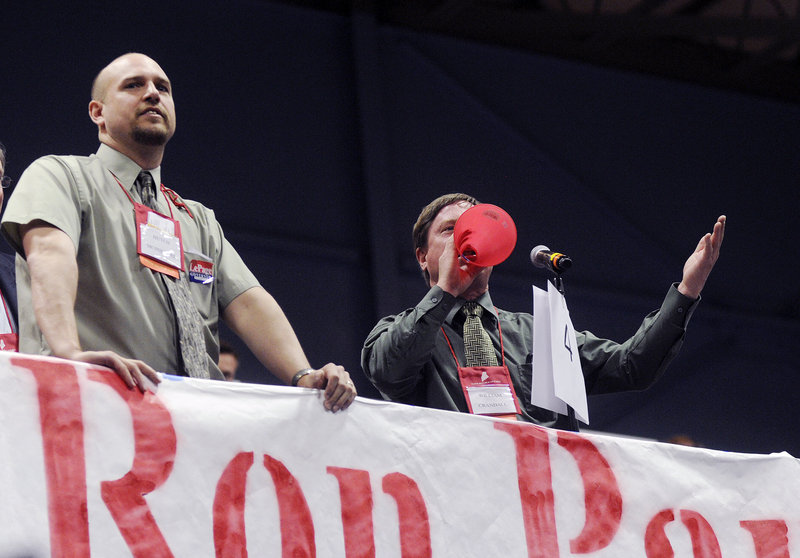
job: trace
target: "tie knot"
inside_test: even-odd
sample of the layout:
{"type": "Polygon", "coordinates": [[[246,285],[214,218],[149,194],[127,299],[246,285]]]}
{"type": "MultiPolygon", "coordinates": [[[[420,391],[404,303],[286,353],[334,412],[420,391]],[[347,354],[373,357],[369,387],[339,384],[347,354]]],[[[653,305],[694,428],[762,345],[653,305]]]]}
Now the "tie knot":
{"type": "Polygon", "coordinates": [[[149,189],[154,189],[154,181],[152,176],[150,172],[142,170],[139,174],[136,181],[144,188],[149,189]]]}
{"type": "Polygon", "coordinates": [[[463,306],[463,310],[466,316],[477,316],[478,318],[482,317],[483,309],[479,304],[475,302],[466,302],[463,306]]]}
{"type": "Polygon", "coordinates": [[[152,209],[156,209],[155,188],[154,180],[150,172],[142,170],[138,175],[135,183],[141,199],[144,204],[152,209]]]}

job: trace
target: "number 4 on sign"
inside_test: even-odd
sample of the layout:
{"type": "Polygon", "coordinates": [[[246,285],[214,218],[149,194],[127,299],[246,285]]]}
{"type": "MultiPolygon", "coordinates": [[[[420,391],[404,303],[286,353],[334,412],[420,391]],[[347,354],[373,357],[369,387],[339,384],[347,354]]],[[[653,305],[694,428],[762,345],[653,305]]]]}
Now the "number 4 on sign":
{"type": "Polygon", "coordinates": [[[567,414],[569,405],[574,409],[577,417],[585,424],[589,423],[584,379],[577,351],[578,347],[575,335],[563,295],[554,287],[552,283],[548,282],[548,292],[533,286],[533,343],[531,404],[563,414],[567,414]]]}
{"type": "Polygon", "coordinates": [[[579,358],[574,358],[577,347],[575,332],[569,313],[565,297],[552,283],[548,281],[548,291],[549,315],[551,331],[552,352],[554,379],[554,392],[557,397],[569,406],[573,408],[578,419],[587,424],[589,423],[588,408],[586,397],[585,383],[579,358]]]}

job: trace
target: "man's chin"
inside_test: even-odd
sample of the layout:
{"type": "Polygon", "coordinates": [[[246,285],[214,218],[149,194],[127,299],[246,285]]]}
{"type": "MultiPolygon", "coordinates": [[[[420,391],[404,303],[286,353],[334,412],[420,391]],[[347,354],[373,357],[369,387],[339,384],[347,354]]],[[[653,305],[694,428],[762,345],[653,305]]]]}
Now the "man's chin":
{"type": "Polygon", "coordinates": [[[470,285],[462,294],[462,298],[469,300],[475,300],[488,291],[488,286],[492,268],[490,267],[485,269],[479,274],[478,274],[470,285]]]}
{"type": "Polygon", "coordinates": [[[133,140],[140,145],[153,146],[164,146],[170,138],[170,134],[166,130],[156,129],[151,129],[137,128],[133,130],[133,140]]]}

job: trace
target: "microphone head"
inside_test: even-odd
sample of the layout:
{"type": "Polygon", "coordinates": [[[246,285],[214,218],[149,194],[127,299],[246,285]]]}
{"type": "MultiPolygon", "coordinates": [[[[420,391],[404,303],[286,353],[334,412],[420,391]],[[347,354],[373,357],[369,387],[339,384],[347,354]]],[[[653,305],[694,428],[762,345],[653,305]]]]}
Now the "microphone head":
{"type": "Polygon", "coordinates": [[[548,259],[546,254],[542,252],[548,252],[550,251],[548,247],[544,245],[538,245],[531,250],[530,257],[531,262],[534,266],[542,268],[546,268],[548,259]]]}
{"type": "Polygon", "coordinates": [[[563,272],[571,268],[572,264],[572,260],[568,257],[562,254],[558,254],[554,259],[553,264],[556,269],[560,272],[563,272]]]}

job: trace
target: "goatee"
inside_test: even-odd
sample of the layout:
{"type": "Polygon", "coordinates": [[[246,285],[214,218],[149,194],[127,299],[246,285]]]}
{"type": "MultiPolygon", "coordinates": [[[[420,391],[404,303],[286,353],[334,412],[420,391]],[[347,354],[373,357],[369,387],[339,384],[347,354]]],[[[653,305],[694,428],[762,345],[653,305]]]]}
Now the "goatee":
{"type": "Polygon", "coordinates": [[[166,144],[169,138],[167,132],[159,130],[135,128],[132,133],[134,141],[142,145],[155,146],[161,146],[166,144]]]}

